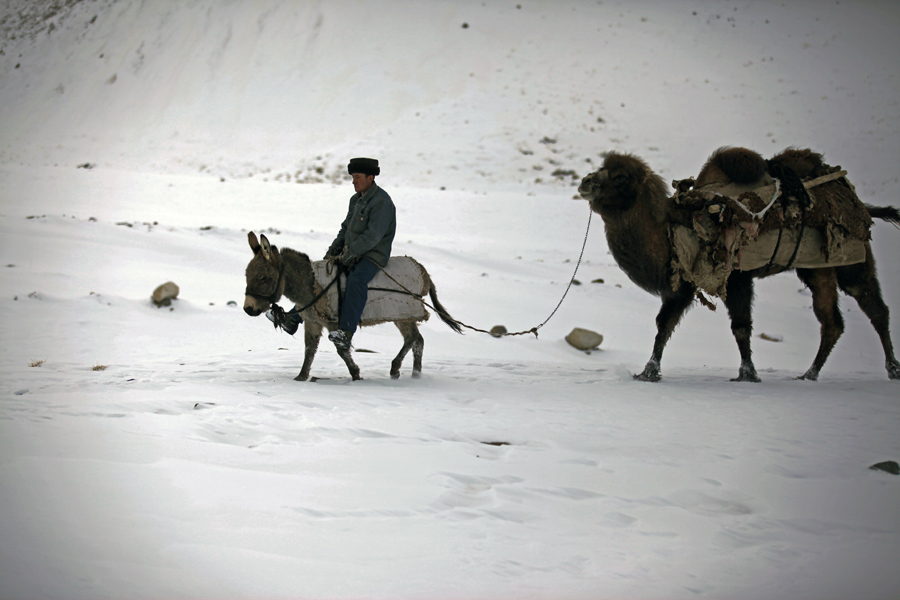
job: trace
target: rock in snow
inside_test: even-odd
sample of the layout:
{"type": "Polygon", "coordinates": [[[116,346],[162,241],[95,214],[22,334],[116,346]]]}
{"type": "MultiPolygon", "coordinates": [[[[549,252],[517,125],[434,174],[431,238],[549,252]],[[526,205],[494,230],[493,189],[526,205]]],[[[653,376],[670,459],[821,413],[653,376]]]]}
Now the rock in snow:
{"type": "Polygon", "coordinates": [[[576,327],[565,338],[570,345],[582,351],[588,351],[598,348],[603,341],[603,336],[596,332],[586,329],[576,327]]]}
{"type": "Polygon", "coordinates": [[[178,285],[173,282],[169,281],[157,287],[152,294],[152,300],[157,307],[165,306],[169,306],[172,300],[176,298],[180,291],[178,285]]]}

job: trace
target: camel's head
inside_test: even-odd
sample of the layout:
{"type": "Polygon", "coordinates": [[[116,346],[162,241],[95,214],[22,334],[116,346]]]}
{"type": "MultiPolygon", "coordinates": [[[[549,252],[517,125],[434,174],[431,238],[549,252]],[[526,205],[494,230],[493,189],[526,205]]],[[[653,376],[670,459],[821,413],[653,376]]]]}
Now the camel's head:
{"type": "Polygon", "coordinates": [[[627,210],[633,206],[638,197],[646,191],[656,193],[660,187],[665,195],[665,185],[643,160],[633,155],[613,152],[606,156],[601,169],[584,177],[578,189],[580,195],[590,202],[592,210],[602,215],[627,210]]]}
{"type": "Polygon", "coordinates": [[[246,285],[244,311],[251,316],[257,316],[269,309],[272,303],[280,299],[283,284],[280,280],[280,273],[281,257],[277,247],[271,245],[265,235],[261,235],[261,240],[257,240],[255,233],[251,231],[248,235],[249,244],[255,255],[246,268],[246,285]]]}

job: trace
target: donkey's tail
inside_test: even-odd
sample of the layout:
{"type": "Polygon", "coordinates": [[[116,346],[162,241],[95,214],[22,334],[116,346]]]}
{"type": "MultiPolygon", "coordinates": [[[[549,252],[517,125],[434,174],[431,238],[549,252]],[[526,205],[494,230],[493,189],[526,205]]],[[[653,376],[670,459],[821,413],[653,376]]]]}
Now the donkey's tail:
{"type": "Polygon", "coordinates": [[[896,207],[890,206],[882,207],[866,204],[865,206],[871,217],[881,219],[890,223],[900,229],[900,211],[896,207]]]}
{"type": "Polygon", "coordinates": [[[429,293],[433,306],[441,320],[457,333],[463,334],[462,325],[450,315],[442,305],[438,299],[436,289],[433,283],[430,283],[429,293]]]}

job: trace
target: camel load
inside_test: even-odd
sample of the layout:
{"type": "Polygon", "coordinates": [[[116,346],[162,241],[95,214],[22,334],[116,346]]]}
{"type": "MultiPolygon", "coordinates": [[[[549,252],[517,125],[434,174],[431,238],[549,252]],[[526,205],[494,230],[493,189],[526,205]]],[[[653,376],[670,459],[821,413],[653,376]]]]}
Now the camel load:
{"type": "Polygon", "coordinates": [[[768,172],[754,173],[751,181],[737,182],[722,176],[715,154],[697,178],[673,182],[675,192],[670,231],[674,253],[672,257],[672,287],[677,290],[686,280],[710,295],[724,298],[728,278],[733,270],[750,271],[762,268],[776,271],[788,268],[820,268],[844,266],[864,262],[872,218],[842,169],[819,162],[806,164],[801,150],[794,155],[786,153],[781,163],[770,164],[769,170],[781,177],[773,178],[768,172]]]}
{"type": "Polygon", "coordinates": [[[697,299],[711,307],[699,289],[723,298],[741,359],[737,381],[760,381],[753,362],[751,345],[754,280],[794,268],[800,281],[810,289],[815,316],[820,324],[820,343],[814,361],[801,378],[815,381],[845,326],[838,305],[838,289],[853,297],[872,323],[882,343],[888,376],[900,380],[900,363],[895,356],[889,330],[889,310],[882,297],[869,240],[873,217],[900,227],[900,209],[862,204],[839,168],[828,167],[820,154],[807,150],[789,149],[766,161],[759,154],[744,148],[726,148],[714,152],[696,179],[676,183],[676,196],[670,196],[666,184],[642,159],[630,154],[609,152],[600,169],[584,177],[577,191],[603,219],[608,247],[618,265],[636,285],[661,298],[652,353],[637,380],[659,381],[663,351],[682,317],[697,299]],[[817,266],[797,268],[799,259],[817,266]],[[852,247],[859,241],[863,252],[852,247]]]}

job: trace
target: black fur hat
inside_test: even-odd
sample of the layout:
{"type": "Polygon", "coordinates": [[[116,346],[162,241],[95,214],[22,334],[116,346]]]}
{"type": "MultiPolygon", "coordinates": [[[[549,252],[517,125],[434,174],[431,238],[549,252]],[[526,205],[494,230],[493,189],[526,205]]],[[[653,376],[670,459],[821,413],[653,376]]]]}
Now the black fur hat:
{"type": "Polygon", "coordinates": [[[367,175],[378,176],[380,173],[380,168],[377,159],[367,158],[352,158],[348,165],[348,173],[352,175],[354,173],[361,173],[367,175]]]}

